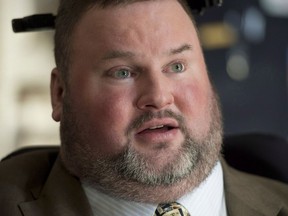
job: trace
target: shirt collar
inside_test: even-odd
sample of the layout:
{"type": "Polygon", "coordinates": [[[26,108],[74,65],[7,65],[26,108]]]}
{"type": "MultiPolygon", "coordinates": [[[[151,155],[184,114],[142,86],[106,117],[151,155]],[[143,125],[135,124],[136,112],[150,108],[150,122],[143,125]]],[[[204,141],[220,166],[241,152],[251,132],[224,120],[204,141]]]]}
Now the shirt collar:
{"type": "MultiPolygon", "coordinates": [[[[185,206],[192,215],[203,216],[213,216],[217,215],[221,216],[226,215],[226,209],[224,193],[223,182],[223,174],[222,167],[219,161],[214,168],[209,176],[196,189],[180,198],[180,199],[176,201],[185,206]]],[[[133,202],[115,198],[109,196],[90,187],[85,184],[82,184],[92,209],[94,216],[99,215],[107,216],[126,215],[132,216],[141,215],[153,216],[154,213],[157,206],[156,205],[133,202]]]]}
{"type": "Polygon", "coordinates": [[[223,172],[220,162],[217,162],[216,166],[213,169],[210,175],[195,189],[192,192],[185,195],[177,201],[188,209],[191,215],[204,216],[222,216],[227,215],[226,210],[225,197],[224,193],[223,172]]]}

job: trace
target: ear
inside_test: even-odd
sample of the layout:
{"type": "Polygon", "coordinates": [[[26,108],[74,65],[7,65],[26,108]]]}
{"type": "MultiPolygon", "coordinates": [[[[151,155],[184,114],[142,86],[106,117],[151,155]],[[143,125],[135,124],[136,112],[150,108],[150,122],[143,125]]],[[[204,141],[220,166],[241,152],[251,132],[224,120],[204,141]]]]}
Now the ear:
{"type": "Polygon", "coordinates": [[[62,79],[62,76],[57,68],[54,68],[51,73],[50,88],[51,99],[52,107],[52,118],[56,121],[58,122],[61,121],[62,114],[63,104],[64,91],[65,87],[64,83],[62,79]]]}

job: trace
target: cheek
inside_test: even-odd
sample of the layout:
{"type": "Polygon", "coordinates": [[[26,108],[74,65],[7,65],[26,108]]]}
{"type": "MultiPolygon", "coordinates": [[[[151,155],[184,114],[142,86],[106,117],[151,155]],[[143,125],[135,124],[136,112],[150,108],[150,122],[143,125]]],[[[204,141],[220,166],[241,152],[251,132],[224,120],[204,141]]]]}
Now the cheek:
{"type": "MultiPolygon", "coordinates": [[[[97,96],[95,97],[97,109],[97,113],[98,119],[99,119],[101,124],[103,124],[111,129],[116,133],[119,129],[121,131],[125,129],[128,121],[130,119],[131,107],[131,99],[126,98],[128,97],[123,97],[123,94],[115,94],[111,93],[113,94],[108,94],[105,96],[97,96]]],[[[93,112],[93,110],[90,111],[93,112]]]]}
{"type": "Polygon", "coordinates": [[[117,130],[113,128],[119,128],[122,123],[123,122],[127,121],[130,105],[128,104],[132,101],[128,91],[124,89],[114,88],[106,84],[97,76],[91,76],[88,78],[82,75],[75,78],[76,82],[74,85],[75,87],[71,89],[73,92],[70,94],[75,98],[74,102],[79,110],[79,113],[85,113],[88,122],[93,122],[98,125],[104,127],[108,127],[112,130],[117,130]]]}
{"type": "Polygon", "coordinates": [[[111,102],[114,100],[111,98],[110,102],[105,100],[96,108],[98,109],[90,112],[95,114],[90,115],[89,120],[87,120],[91,122],[90,126],[92,130],[92,134],[91,138],[92,140],[96,138],[100,141],[98,147],[102,148],[102,151],[108,152],[112,152],[114,153],[121,150],[124,146],[128,139],[125,136],[125,131],[127,127],[128,121],[127,123],[128,116],[125,109],[124,111],[121,107],[125,107],[124,103],[117,102],[117,104],[111,102]]]}
{"type": "Polygon", "coordinates": [[[114,153],[122,150],[127,141],[127,139],[125,135],[126,129],[129,124],[131,120],[131,106],[129,103],[133,100],[129,99],[129,96],[124,92],[114,91],[103,88],[99,88],[91,90],[92,88],[87,87],[85,90],[85,86],[78,94],[77,98],[77,102],[74,103],[77,108],[79,113],[78,117],[84,127],[83,131],[87,132],[86,136],[89,141],[89,145],[96,151],[98,151],[104,154],[114,153]]]}
{"type": "Polygon", "coordinates": [[[206,81],[198,82],[193,81],[182,85],[178,92],[182,94],[177,97],[181,99],[178,102],[178,107],[180,111],[184,116],[186,120],[186,123],[189,129],[194,133],[201,134],[206,133],[209,129],[210,121],[210,113],[211,95],[212,93],[210,84],[206,81]]]}

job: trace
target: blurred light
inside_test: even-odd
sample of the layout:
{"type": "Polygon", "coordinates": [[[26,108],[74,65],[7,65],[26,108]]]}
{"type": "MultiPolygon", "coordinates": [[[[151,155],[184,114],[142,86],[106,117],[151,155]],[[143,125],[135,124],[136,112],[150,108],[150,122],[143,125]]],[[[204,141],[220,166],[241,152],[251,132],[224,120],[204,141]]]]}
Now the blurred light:
{"type": "Polygon", "coordinates": [[[228,24],[220,22],[216,22],[214,23],[208,23],[204,24],[199,27],[199,32],[202,45],[205,49],[217,49],[230,47],[236,43],[238,39],[237,34],[232,26],[228,24]]]}
{"type": "Polygon", "coordinates": [[[248,78],[250,70],[250,68],[248,60],[246,56],[246,55],[239,53],[232,53],[228,58],[226,68],[228,74],[230,78],[236,81],[242,81],[248,78]]]}
{"type": "Polygon", "coordinates": [[[260,4],[265,11],[269,14],[273,16],[275,16],[288,17],[288,1],[286,0],[260,0],[260,4]]]}
{"type": "Polygon", "coordinates": [[[260,43],[261,42],[265,39],[266,27],[266,22],[265,18],[262,13],[258,9],[254,7],[250,7],[250,8],[246,10],[243,16],[243,31],[244,35],[248,41],[256,43],[260,43]]]}

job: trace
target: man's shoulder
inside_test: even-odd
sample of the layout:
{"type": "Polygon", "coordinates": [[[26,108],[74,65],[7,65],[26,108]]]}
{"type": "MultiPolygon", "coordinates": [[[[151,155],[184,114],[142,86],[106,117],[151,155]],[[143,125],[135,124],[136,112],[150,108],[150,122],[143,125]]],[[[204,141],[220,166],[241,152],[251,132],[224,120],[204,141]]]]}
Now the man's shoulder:
{"type": "Polygon", "coordinates": [[[243,172],[230,167],[229,168],[229,180],[225,179],[229,182],[233,182],[234,185],[238,187],[245,188],[250,188],[251,191],[255,191],[271,193],[279,192],[279,196],[280,195],[282,194],[286,196],[283,197],[287,199],[288,202],[288,185],[287,183],[256,175],[243,172]]]}
{"type": "Polygon", "coordinates": [[[44,149],[40,148],[38,149],[34,149],[30,151],[21,151],[20,153],[14,154],[8,157],[3,159],[0,164],[0,190],[3,192],[8,186],[11,191],[11,188],[15,188],[24,189],[32,185],[39,184],[37,185],[43,184],[49,173],[57,157],[58,153],[57,148],[48,148],[44,149]]]}
{"type": "Polygon", "coordinates": [[[58,150],[49,148],[36,148],[38,149],[33,148],[31,149],[22,149],[18,151],[11,154],[0,162],[0,203],[1,215],[23,215],[19,213],[18,204],[28,201],[34,200],[37,195],[39,194],[42,189],[53,166],[58,154],[58,150]]]}
{"type": "Polygon", "coordinates": [[[266,213],[263,215],[269,215],[268,212],[279,211],[284,215],[288,215],[288,184],[278,181],[247,173],[239,171],[231,167],[224,163],[222,163],[224,172],[224,177],[225,193],[226,199],[228,203],[228,209],[230,209],[230,212],[236,212],[248,208],[252,209],[254,211],[266,213]]]}

